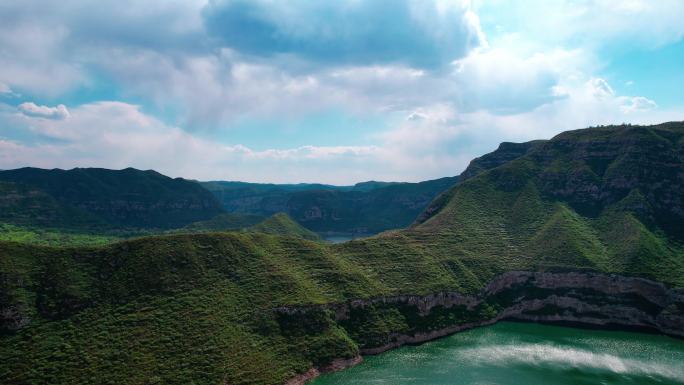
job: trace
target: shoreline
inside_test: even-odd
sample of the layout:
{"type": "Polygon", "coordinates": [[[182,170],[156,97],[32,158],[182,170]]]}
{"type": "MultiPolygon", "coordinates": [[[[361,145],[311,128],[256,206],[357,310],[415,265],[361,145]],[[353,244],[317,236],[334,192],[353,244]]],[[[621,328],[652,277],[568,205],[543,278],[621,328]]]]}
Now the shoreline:
{"type": "MultiPolygon", "coordinates": [[[[493,278],[481,292],[475,295],[463,295],[451,292],[436,293],[422,296],[411,295],[355,300],[342,304],[333,304],[297,307],[282,307],[275,310],[293,314],[302,314],[317,308],[334,310],[337,322],[349,321],[351,310],[357,311],[376,306],[415,306],[421,316],[429,316],[433,308],[448,309],[460,306],[472,310],[493,298],[505,297],[511,302],[491,318],[459,323],[442,328],[409,334],[393,333],[387,335],[387,343],[374,346],[360,347],[360,355],[376,355],[407,345],[418,345],[474,328],[491,325],[501,321],[545,324],[577,328],[636,332],[661,335],[684,340],[684,289],[669,288],[661,283],[641,278],[591,272],[508,272],[493,278]]],[[[303,385],[327,371],[314,368],[289,380],[285,385],[303,385]]],[[[359,364],[362,360],[356,361],[329,371],[338,371],[359,364]]]]}

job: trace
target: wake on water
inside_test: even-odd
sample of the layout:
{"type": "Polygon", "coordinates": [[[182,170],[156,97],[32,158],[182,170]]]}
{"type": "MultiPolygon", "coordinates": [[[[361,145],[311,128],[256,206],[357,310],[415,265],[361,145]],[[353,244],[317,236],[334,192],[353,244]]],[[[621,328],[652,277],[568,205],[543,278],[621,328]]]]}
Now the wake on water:
{"type": "Polygon", "coordinates": [[[474,365],[493,365],[508,366],[512,365],[543,366],[548,368],[561,370],[574,369],[586,371],[607,371],[619,374],[666,378],[680,382],[684,382],[684,363],[679,362],[669,364],[647,362],[605,353],[596,353],[586,350],[571,348],[562,348],[545,344],[523,344],[519,345],[507,344],[465,349],[459,352],[459,356],[467,357],[474,365]]]}

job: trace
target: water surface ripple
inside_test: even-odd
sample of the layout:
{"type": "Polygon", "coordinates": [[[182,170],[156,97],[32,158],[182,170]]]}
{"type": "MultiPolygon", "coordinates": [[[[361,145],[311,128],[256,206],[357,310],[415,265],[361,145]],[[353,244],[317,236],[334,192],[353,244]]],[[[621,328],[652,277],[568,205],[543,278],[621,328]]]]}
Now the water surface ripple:
{"type": "Polygon", "coordinates": [[[363,384],[412,385],[560,385],[631,384],[638,385],[661,384],[684,384],[684,341],[657,335],[626,332],[592,330],[523,323],[502,322],[492,326],[474,329],[418,346],[408,346],[376,356],[367,357],[363,364],[341,372],[325,375],[312,382],[312,385],[359,385],[363,384]]]}

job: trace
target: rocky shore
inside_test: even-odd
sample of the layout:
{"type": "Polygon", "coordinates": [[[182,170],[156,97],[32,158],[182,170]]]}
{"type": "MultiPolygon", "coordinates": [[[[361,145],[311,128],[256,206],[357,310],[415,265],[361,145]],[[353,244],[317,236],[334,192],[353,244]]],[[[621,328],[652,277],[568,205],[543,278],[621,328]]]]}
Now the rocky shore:
{"type": "MultiPolygon", "coordinates": [[[[362,317],[366,311],[371,312],[380,309],[398,309],[405,314],[413,314],[414,324],[409,332],[396,330],[371,341],[357,341],[362,355],[377,354],[408,344],[418,344],[471,328],[492,324],[501,320],[517,320],[533,322],[569,323],[594,327],[631,328],[653,331],[677,337],[684,338],[684,290],[668,288],[664,284],[641,278],[581,271],[559,272],[539,272],[515,271],[502,274],[492,279],[486,287],[476,295],[465,295],[454,292],[443,292],[427,295],[406,295],[353,300],[346,303],[314,306],[276,308],[276,312],[295,316],[323,308],[334,313],[335,321],[354,336],[355,319],[362,317]],[[467,314],[465,316],[444,327],[425,326],[437,314],[467,314]],[[482,313],[483,305],[488,309],[488,313],[482,313]],[[481,318],[474,320],[472,314],[481,318]]],[[[348,360],[336,360],[327,368],[312,369],[290,380],[287,385],[302,384],[325,371],[338,370],[354,365],[361,361],[359,357],[348,360]]],[[[356,326],[362,328],[368,325],[356,326]]]]}

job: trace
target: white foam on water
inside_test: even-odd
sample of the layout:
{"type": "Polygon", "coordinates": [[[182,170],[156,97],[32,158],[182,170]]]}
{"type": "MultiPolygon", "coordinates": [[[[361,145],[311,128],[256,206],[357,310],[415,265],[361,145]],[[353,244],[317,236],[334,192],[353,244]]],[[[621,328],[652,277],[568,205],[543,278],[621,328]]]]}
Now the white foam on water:
{"type": "Polygon", "coordinates": [[[649,362],[620,357],[616,355],[603,353],[595,353],[585,350],[570,348],[562,348],[551,345],[541,344],[523,344],[519,345],[498,345],[466,349],[458,353],[463,359],[478,364],[488,365],[495,364],[506,365],[517,364],[554,366],[560,368],[606,370],[617,374],[638,375],[666,378],[684,382],[684,366],[680,363],[673,363],[669,365],[663,363],[649,362]]]}

